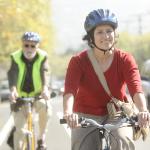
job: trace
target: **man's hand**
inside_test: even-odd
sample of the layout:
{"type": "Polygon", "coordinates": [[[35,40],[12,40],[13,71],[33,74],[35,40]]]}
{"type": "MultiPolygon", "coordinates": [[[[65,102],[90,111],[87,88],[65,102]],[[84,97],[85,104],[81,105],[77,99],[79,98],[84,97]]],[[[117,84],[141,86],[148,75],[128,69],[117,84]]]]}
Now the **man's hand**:
{"type": "Polygon", "coordinates": [[[49,100],[50,98],[50,92],[48,88],[49,87],[44,86],[43,89],[43,91],[41,93],[42,98],[46,99],[44,100],[49,100]]]}
{"type": "Polygon", "coordinates": [[[11,103],[16,103],[16,98],[18,97],[18,93],[16,87],[13,87],[9,90],[11,90],[10,93],[10,99],[11,103]]]}

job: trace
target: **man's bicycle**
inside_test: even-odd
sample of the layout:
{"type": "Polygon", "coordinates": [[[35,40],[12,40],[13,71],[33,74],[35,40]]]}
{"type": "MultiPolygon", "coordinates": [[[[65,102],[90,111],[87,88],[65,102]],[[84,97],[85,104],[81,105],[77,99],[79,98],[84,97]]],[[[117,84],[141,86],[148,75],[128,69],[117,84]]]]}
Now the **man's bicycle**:
{"type": "Polygon", "coordinates": [[[35,150],[35,136],[34,127],[33,114],[33,110],[32,106],[34,101],[35,103],[35,101],[40,99],[40,97],[25,97],[21,98],[17,98],[17,104],[16,102],[15,107],[18,107],[18,109],[20,108],[21,110],[21,107],[26,107],[26,113],[27,117],[26,118],[27,128],[23,129],[23,133],[25,134],[25,138],[23,143],[22,150],[35,150]]]}
{"type": "MultiPolygon", "coordinates": [[[[34,129],[33,112],[33,107],[32,109],[33,103],[33,102],[41,99],[43,97],[39,96],[37,97],[31,97],[17,98],[16,103],[13,103],[9,106],[11,106],[11,112],[18,111],[23,108],[22,107],[22,106],[26,106],[27,108],[27,118],[26,120],[27,124],[27,128],[23,130],[25,132],[22,132],[26,135],[25,138],[22,150],[35,150],[35,145],[36,147],[35,141],[36,141],[34,129]]],[[[11,131],[9,136],[7,140],[7,144],[13,149],[14,149],[14,133],[16,129],[15,129],[16,127],[14,126],[11,131]]],[[[50,96],[50,98],[53,98],[57,96],[55,92],[52,92],[50,96]]]]}
{"type": "MultiPolygon", "coordinates": [[[[101,141],[100,150],[108,150],[112,149],[110,147],[111,144],[110,139],[111,131],[114,130],[119,129],[117,128],[125,127],[129,126],[138,127],[137,117],[129,117],[131,118],[124,116],[122,117],[121,117],[119,122],[116,124],[115,125],[111,124],[101,124],[96,121],[92,119],[86,118],[79,118],[79,123],[80,123],[82,128],[93,127],[95,127],[95,130],[99,129],[99,133],[100,137],[99,135],[101,141]]],[[[90,135],[89,133],[81,142],[79,150],[81,149],[82,145],[86,138],[86,137],[90,135]]],[[[60,119],[60,124],[65,124],[66,122],[66,120],[64,119],[60,119]]],[[[92,130],[91,133],[93,132],[92,130]]]]}
{"type": "MultiPolygon", "coordinates": [[[[23,143],[22,150],[34,150],[36,149],[35,140],[36,140],[35,137],[34,127],[33,114],[34,113],[33,110],[32,105],[33,107],[33,102],[37,101],[35,100],[39,100],[42,98],[40,97],[24,97],[22,98],[17,98],[16,103],[12,104],[11,105],[12,108],[10,108],[14,111],[18,111],[23,108],[21,107],[26,107],[26,115],[27,115],[26,119],[27,127],[23,129],[23,133],[25,134],[25,138],[23,143]]],[[[12,134],[9,139],[10,140],[8,143],[13,149],[13,135],[15,131],[15,127],[14,127],[11,134],[12,134]],[[10,142],[11,142],[11,146],[9,143],[10,142]]]]}
{"type": "Polygon", "coordinates": [[[27,128],[23,131],[26,136],[25,135],[26,139],[25,137],[24,141],[22,150],[35,150],[35,140],[34,127],[33,118],[32,105],[35,100],[37,100],[37,98],[32,97],[29,97],[25,98],[18,98],[17,101],[22,101],[24,106],[25,104],[27,107],[27,128]]]}

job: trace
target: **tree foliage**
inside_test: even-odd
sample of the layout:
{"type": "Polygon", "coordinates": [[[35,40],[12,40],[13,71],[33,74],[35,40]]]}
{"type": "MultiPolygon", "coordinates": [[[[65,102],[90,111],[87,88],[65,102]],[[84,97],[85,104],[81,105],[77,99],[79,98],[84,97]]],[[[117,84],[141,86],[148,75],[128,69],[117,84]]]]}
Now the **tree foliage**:
{"type": "Polygon", "coordinates": [[[37,32],[41,35],[42,39],[41,46],[44,49],[50,54],[51,54],[53,46],[53,42],[54,36],[53,26],[51,20],[51,13],[50,0],[25,0],[27,1],[21,0],[0,0],[0,25],[1,23],[0,30],[1,31],[0,38],[1,43],[0,46],[0,52],[1,58],[0,56],[0,61],[3,61],[9,56],[10,52],[11,52],[19,48],[20,48],[20,39],[22,35],[25,31],[32,31],[37,32]]]}
{"type": "Polygon", "coordinates": [[[150,58],[150,33],[146,33],[142,35],[134,35],[127,33],[122,33],[121,32],[120,37],[118,41],[118,45],[116,45],[120,48],[124,49],[124,50],[129,52],[133,54],[138,64],[140,70],[142,66],[145,61],[150,58]]]}
{"type": "MultiPolygon", "coordinates": [[[[0,68],[6,69],[9,61],[7,59],[10,53],[20,48],[20,39],[22,35],[25,31],[32,31],[37,32],[42,36],[41,48],[47,51],[49,55],[49,60],[52,69],[52,73],[56,76],[60,77],[64,77],[66,72],[67,66],[72,55],[78,51],[80,51],[83,49],[83,45],[79,45],[77,50],[72,50],[73,48],[66,49],[66,53],[57,56],[53,50],[55,40],[54,27],[51,18],[52,14],[51,9],[51,0],[25,0],[27,1],[21,0],[0,0],[0,32],[1,30],[0,39],[0,64],[0,68]]],[[[144,61],[150,58],[150,32],[142,35],[134,35],[124,32],[120,34],[117,44],[117,48],[118,47],[133,54],[138,63],[140,69],[144,61]]]]}
{"type": "MultiPolygon", "coordinates": [[[[150,58],[150,33],[148,33],[141,35],[136,35],[130,34],[126,32],[121,32],[123,33],[120,33],[118,40],[117,38],[117,43],[116,47],[117,47],[132,54],[135,58],[141,72],[142,65],[143,66],[144,61],[150,58]]],[[[66,53],[65,51],[64,55],[59,56],[55,56],[57,57],[55,60],[59,59],[59,61],[55,61],[53,65],[56,67],[58,66],[57,75],[62,76],[60,75],[64,76],[66,72],[67,66],[71,57],[72,56],[76,53],[82,50],[87,46],[85,45],[80,45],[78,49],[76,50],[75,50],[71,48],[66,49],[66,53]]]]}

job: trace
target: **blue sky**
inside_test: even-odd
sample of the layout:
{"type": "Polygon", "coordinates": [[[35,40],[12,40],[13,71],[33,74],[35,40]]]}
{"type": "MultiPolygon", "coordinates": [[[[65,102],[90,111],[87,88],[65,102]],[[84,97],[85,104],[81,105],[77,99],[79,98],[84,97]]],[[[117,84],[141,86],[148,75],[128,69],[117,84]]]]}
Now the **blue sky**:
{"type": "MultiPolygon", "coordinates": [[[[141,14],[143,18],[143,19],[142,23],[147,22],[147,19],[145,18],[146,14],[150,20],[150,1],[148,0],[97,0],[51,0],[52,2],[52,18],[53,22],[56,32],[56,40],[57,44],[56,51],[59,52],[64,52],[67,47],[71,47],[76,48],[82,43],[82,37],[85,33],[83,24],[86,16],[92,10],[100,8],[108,8],[114,11],[118,17],[119,23],[119,29],[117,30],[121,31],[128,28],[128,30],[132,31],[133,29],[137,31],[138,29],[137,22],[138,24],[138,18],[139,14],[141,14]],[[145,19],[146,21],[144,21],[144,17],[145,19]],[[126,22],[129,21],[131,22],[126,22]],[[132,23],[132,28],[131,26],[132,23]]],[[[150,28],[147,26],[143,26],[145,30],[150,28]]]]}

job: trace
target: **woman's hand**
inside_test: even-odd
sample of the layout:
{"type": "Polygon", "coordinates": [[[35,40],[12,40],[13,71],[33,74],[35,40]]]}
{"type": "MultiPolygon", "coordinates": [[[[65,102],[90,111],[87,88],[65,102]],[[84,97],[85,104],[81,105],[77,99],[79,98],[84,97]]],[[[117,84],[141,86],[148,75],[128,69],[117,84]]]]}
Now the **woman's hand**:
{"type": "Polygon", "coordinates": [[[66,119],[67,123],[70,128],[75,128],[80,126],[78,121],[79,119],[78,120],[78,115],[74,113],[70,114],[65,114],[63,118],[66,119]]]}
{"type": "Polygon", "coordinates": [[[138,123],[140,127],[149,127],[150,125],[150,116],[149,111],[141,111],[140,113],[139,111],[138,118],[138,123]]]}
{"type": "Polygon", "coordinates": [[[134,97],[133,95],[133,99],[135,103],[135,104],[137,107],[139,111],[138,116],[138,123],[140,127],[148,127],[150,124],[150,116],[149,112],[147,108],[146,101],[146,99],[143,93],[135,93],[134,97]]]}

